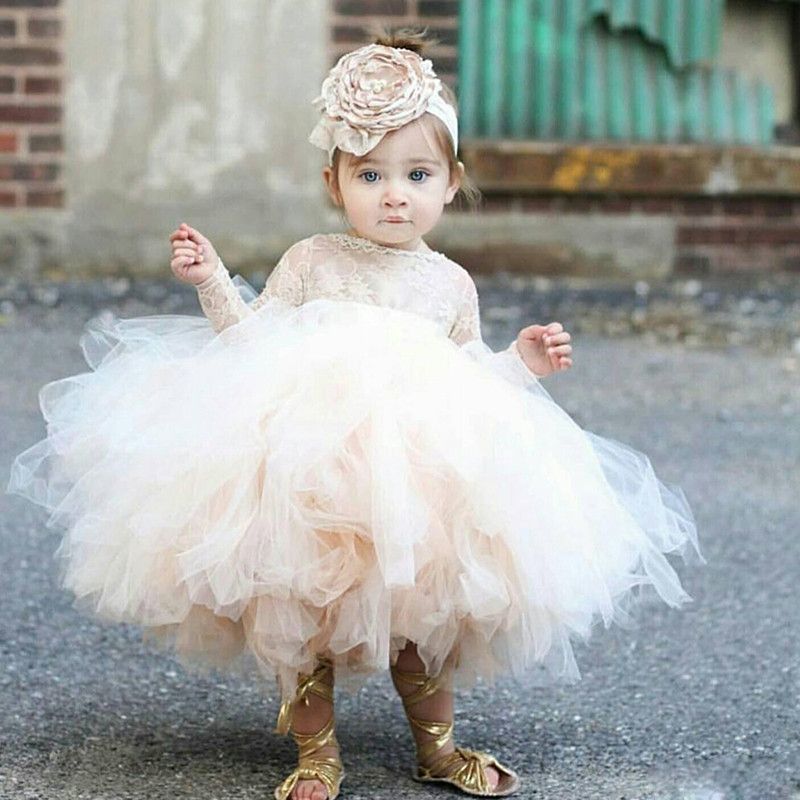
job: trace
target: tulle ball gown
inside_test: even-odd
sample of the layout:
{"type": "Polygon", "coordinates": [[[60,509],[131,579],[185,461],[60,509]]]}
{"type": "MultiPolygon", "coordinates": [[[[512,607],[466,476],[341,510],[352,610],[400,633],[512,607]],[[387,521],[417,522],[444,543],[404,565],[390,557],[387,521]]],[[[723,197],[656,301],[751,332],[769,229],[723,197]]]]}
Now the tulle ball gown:
{"type": "Polygon", "coordinates": [[[149,638],[174,650],[187,667],[251,668],[280,680],[284,699],[293,692],[297,671],[311,672],[316,653],[333,659],[339,685],[356,687],[370,674],[387,668],[409,639],[434,674],[451,662],[456,686],[507,674],[522,679],[536,672],[567,680],[579,677],[571,640],[587,637],[594,623],[623,621],[644,586],[674,607],[689,599],[666,554],[699,555],[695,521],[682,489],[661,483],[645,454],[583,429],[559,406],[525,365],[514,345],[495,353],[481,340],[475,284],[464,269],[436,251],[414,252],[381,246],[348,234],[318,234],[289,247],[259,295],[240,276],[232,280],[224,264],[196,289],[203,315],[97,316],[87,323],[80,343],[90,370],[46,384],[38,395],[48,434],[14,459],[8,489],[48,509],[47,524],[64,534],[56,550],[63,587],[74,594],[77,607],[104,620],[141,625],[149,638]]]}

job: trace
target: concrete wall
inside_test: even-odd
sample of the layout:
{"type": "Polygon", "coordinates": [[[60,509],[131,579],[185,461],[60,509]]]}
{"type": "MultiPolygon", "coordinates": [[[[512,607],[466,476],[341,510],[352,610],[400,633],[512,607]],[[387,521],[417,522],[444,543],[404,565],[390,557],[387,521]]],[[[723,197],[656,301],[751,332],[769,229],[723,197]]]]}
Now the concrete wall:
{"type": "Polygon", "coordinates": [[[792,16],[791,3],[765,2],[761,0],[727,0],[718,64],[734,68],[750,77],[763,79],[774,88],[776,103],[776,120],[780,125],[791,121],[795,115],[795,87],[797,78],[791,56],[792,16]]]}
{"type": "Polygon", "coordinates": [[[72,272],[90,266],[101,272],[168,270],[169,252],[168,233],[181,221],[189,222],[209,236],[228,262],[260,269],[294,240],[323,227],[328,217],[320,176],[325,155],[306,141],[317,114],[311,104],[326,70],[327,0],[117,0],[73,0],[67,7],[67,73],[66,114],[68,206],[58,249],[65,269],[72,272]]]}

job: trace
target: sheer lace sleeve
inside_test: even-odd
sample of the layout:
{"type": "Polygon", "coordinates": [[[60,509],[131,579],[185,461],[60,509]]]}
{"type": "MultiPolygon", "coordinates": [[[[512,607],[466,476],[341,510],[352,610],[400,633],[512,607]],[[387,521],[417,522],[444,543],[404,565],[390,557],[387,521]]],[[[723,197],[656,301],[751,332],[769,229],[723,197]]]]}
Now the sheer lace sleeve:
{"type": "Polygon", "coordinates": [[[295,244],[286,251],[268,277],[262,292],[249,304],[243,299],[233,282],[227,269],[220,258],[215,271],[209,278],[195,286],[200,304],[203,311],[217,333],[230,326],[239,322],[262,306],[271,298],[276,298],[292,306],[297,306],[303,304],[305,279],[308,265],[308,247],[305,239],[295,244]]]}
{"type": "Polygon", "coordinates": [[[480,326],[479,300],[475,283],[469,274],[464,269],[461,294],[458,305],[458,312],[449,336],[458,345],[481,354],[486,360],[504,364],[503,372],[507,372],[506,368],[511,361],[511,367],[517,374],[528,380],[537,380],[541,377],[527,367],[517,347],[516,338],[510,343],[506,349],[495,353],[483,343],[480,326]]]}
{"type": "Polygon", "coordinates": [[[465,271],[462,277],[463,278],[456,319],[450,332],[449,337],[459,345],[462,345],[469,341],[481,338],[479,314],[479,304],[477,290],[473,280],[465,271]]]}

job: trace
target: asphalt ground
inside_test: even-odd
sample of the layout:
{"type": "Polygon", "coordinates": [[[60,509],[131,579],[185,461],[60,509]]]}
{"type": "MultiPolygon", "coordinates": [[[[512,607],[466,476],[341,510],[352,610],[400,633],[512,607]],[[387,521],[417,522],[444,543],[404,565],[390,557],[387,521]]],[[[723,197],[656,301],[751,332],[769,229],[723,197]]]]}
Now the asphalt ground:
{"type": "MultiPolygon", "coordinates": [[[[581,426],[645,451],[662,479],[682,486],[695,512],[706,566],[676,566],[694,602],[680,610],[646,605],[634,630],[598,628],[589,642],[575,644],[583,680],[572,686],[520,686],[509,680],[456,695],[456,738],[464,746],[488,750],[522,774],[520,798],[645,799],[800,798],[800,591],[800,353],[796,285],[763,295],[752,286],[729,291],[684,283],[655,312],[654,289],[525,282],[503,275],[479,279],[485,340],[495,348],[504,347],[520,325],[557,319],[573,332],[574,367],[545,381],[550,393],[581,426]]],[[[248,680],[227,674],[189,675],[170,654],[144,645],[135,626],[104,624],[78,614],[69,595],[58,588],[53,554],[59,534],[44,527],[45,512],[16,496],[0,496],[0,798],[204,798],[271,798],[273,787],[295,765],[293,741],[272,733],[278,701],[248,680]]],[[[4,488],[13,456],[44,436],[36,395],[41,384],[87,369],[76,342],[85,320],[105,307],[125,317],[151,313],[200,313],[190,289],[159,284],[25,287],[15,283],[0,288],[0,481],[4,488]]],[[[357,695],[337,693],[337,731],[347,772],[342,798],[418,798],[459,796],[446,788],[412,783],[413,742],[388,674],[376,675],[357,695]]]]}

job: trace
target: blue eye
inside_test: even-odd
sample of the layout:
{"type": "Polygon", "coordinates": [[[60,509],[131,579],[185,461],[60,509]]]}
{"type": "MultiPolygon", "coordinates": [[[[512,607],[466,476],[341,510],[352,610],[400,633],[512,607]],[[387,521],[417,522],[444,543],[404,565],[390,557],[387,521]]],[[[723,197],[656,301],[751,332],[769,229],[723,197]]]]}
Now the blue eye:
{"type": "MultiPolygon", "coordinates": [[[[429,174],[425,169],[417,169],[410,172],[409,176],[412,182],[422,183],[429,174]]],[[[368,183],[376,183],[378,179],[378,172],[369,169],[358,176],[368,183]]]]}

